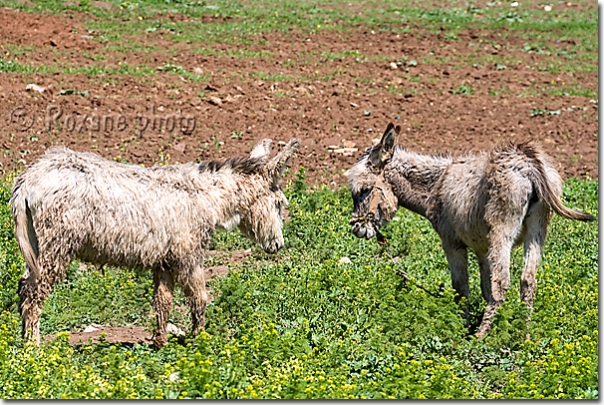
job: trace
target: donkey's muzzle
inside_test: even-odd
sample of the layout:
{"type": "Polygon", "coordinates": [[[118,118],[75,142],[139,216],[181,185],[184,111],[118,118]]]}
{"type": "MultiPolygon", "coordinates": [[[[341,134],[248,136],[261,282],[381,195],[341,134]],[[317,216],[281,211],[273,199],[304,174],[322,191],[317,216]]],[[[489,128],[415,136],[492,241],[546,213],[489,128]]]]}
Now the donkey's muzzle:
{"type": "Polygon", "coordinates": [[[354,235],[359,238],[363,238],[370,239],[375,235],[375,229],[372,223],[368,222],[356,222],[352,224],[351,230],[354,235]]]}
{"type": "Polygon", "coordinates": [[[363,238],[370,239],[375,235],[376,228],[374,222],[375,217],[373,213],[370,213],[365,216],[357,217],[353,217],[349,222],[351,225],[351,230],[354,235],[359,238],[363,238]]]}

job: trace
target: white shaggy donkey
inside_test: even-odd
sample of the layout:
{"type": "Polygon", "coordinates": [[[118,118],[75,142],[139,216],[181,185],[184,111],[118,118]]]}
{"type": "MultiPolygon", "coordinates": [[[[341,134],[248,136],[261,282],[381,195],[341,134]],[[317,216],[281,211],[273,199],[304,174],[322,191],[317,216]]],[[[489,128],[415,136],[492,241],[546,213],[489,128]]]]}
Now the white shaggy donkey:
{"type": "Polygon", "coordinates": [[[512,247],[524,243],[524,266],[521,279],[521,298],[531,312],[536,289],[536,275],[548,226],[554,212],[570,219],[592,221],[594,217],[586,213],[566,208],[561,201],[562,183],[560,176],[543,151],[533,143],[507,144],[488,152],[457,157],[425,155],[410,151],[399,145],[394,146],[400,127],[390,123],[378,144],[368,149],[358,162],[347,173],[354,205],[351,223],[353,232],[357,237],[369,239],[379,234],[379,229],[391,220],[400,206],[407,208],[427,218],[439,235],[450,268],[453,286],[460,296],[469,297],[467,248],[474,249],[480,267],[482,295],[488,304],[477,332],[478,337],[484,336],[492,328],[492,318],[503,302],[510,283],[510,258],[512,247]]]}
{"type": "Polygon", "coordinates": [[[190,304],[193,336],[203,327],[207,297],[202,261],[204,249],[217,225],[229,230],[235,226],[271,254],[283,247],[281,208],[288,202],[278,183],[291,158],[300,147],[300,141],[293,138],[277,156],[269,160],[271,139],[263,139],[248,156],[200,163],[146,168],[109,161],[91,153],[80,153],[65,149],[52,149],[35,161],[18,176],[12,191],[11,203],[17,241],[27,265],[19,286],[22,335],[39,342],[39,328],[42,306],[55,284],[63,280],[70,263],[74,258],[100,265],[106,264],[152,270],[154,282],[154,304],[158,324],[154,340],[159,348],[167,342],[167,322],[172,303],[174,282],[181,286],[190,304]]]}

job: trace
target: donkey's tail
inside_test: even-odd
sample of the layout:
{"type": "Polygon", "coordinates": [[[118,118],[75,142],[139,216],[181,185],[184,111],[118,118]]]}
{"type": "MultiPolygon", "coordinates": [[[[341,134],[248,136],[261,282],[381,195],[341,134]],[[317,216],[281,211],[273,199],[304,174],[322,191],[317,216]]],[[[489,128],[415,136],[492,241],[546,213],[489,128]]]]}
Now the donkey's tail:
{"type": "Polygon", "coordinates": [[[547,205],[557,213],[565,218],[583,221],[594,221],[595,219],[591,214],[569,208],[564,205],[559,196],[561,193],[555,191],[557,184],[561,183],[559,176],[555,169],[551,168],[555,173],[548,172],[547,168],[548,164],[544,159],[541,152],[529,145],[523,145],[524,152],[531,157],[532,157],[535,163],[535,175],[533,179],[533,184],[540,200],[544,201],[547,205]],[[550,178],[552,176],[556,176],[556,179],[550,178]],[[527,149],[533,149],[528,152],[527,149]]]}
{"type": "Polygon", "coordinates": [[[23,188],[23,182],[21,178],[18,178],[13,188],[10,203],[12,207],[12,213],[15,226],[15,236],[26,263],[31,271],[31,275],[34,279],[38,278],[40,274],[40,270],[38,262],[38,239],[33,224],[32,214],[27,201],[23,188]]]}

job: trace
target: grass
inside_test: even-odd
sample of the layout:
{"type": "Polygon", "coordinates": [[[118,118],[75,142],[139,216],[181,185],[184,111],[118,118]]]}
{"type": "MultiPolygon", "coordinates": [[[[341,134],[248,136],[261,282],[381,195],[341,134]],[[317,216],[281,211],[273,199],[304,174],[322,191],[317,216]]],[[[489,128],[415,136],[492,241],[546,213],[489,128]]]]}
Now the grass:
{"type": "Polygon", "coordinates": [[[273,74],[262,71],[258,71],[250,73],[250,77],[260,80],[267,81],[277,82],[284,81],[296,81],[296,78],[290,75],[286,75],[281,73],[277,74],[273,74]]]}
{"type": "Polygon", "coordinates": [[[547,93],[552,96],[576,96],[597,99],[598,95],[597,91],[583,87],[580,83],[576,83],[571,85],[562,85],[554,87],[549,87],[547,93]]]}
{"type": "MultiPolygon", "coordinates": [[[[119,62],[115,65],[111,66],[103,65],[79,66],[62,66],[56,65],[52,66],[44,65],[34,66],[27,64],[22,64],[15,60],[6,60],[0,57],[0,72],[13,73],[36,74],[45,74],[60,73],[68,75],[83,74],[89,76],[116,75],[137,77],[154,75],[160,72],[177,75],[193,81],[207,81],[210,76],[201,74],[195,74],[188,71],[181,66],[168,63],[161,65],[154,69],[144,64],[134,66],[124,62],[119,62]]],[[[104,59],[94,58],[96,62],[104,59]]]]}
{"type": "Polygon", "coordinates": [[[193,49],[191,53],[196,54],[215,56],[221,58],[249,59],[260,59],[275,57],[275,53],[270,51],[252,51],[245,49],[236,49],[218,50],[210,48],[203,48],[199,48],[193,49]]]}
{"type": "MultiPolygon", "coordinates": [[[[5,5],[13,9],[42,13],[60,14],[75,11],[83,13],[86,32],[78,33],[104,45],[105,49],[123,53],[137,53],[145,55],[154,52],[170,55],[175,51],[152,43],[160,38],[191,44],[190,52],[221,58],[252,59],[270,59],[276,56],[264,34],[276,32],[287,38],[292,28],[309,34],[335,29],[343,35],[360,25],[379,31],[402,33],[414,29],[439,35],[445,29],[444,42],[460,45],[468,30],[496,34],[469,41],[468,46],[472,53],[448,53],[444,55],[415,55],[424,65],[447,64],[453,69],[462,69],[468,64],[501,66],[518,68],[530,64],[532,69],[553,74],[583,74],[597,72],[597,41],[592,33],[598,30],[593,7],[569,8],[563,12],[548,13],[528,5],[514,9],[506,2],[489,2],[481,8],[472,4],[442,8],[405,2],[395,5],[391,1],[367,5],[361,13],[330,3],[320,6],[308,1],[282,3],[269,0],[244,4],[233,0],[217,3],[200,2],[192,3],[173,0],[121,1],[109,0],[110,7],[100,6],[86,0],[70,2],[54,0],[25,2],[8,0],[5,5]],[[501,50],[519,48],[527,57],[503,55],[485,55],[479,51],[486,44],[501,50]],[[266,47],[262,50],[244,49],[250,45],[266,47]],[[178,19],[167,19],[167,13],[182,16],[178,19]],[[226,44],[228,49],[216,49],[215,44],[226,44]],[[210,21],[202,20],[210,15],[210,21]],[[536,55],[537,61],[530,59],[536,55]]],[[[151,75],[154,67],[127,65],[120,67],[107,67],[103,59],[95,55],[93,66],[31,66],[12,59],[14,53],[0,59],[0,72],[87,74],[151,75]]],[[[355,49],[331,50],[307,51],[289,58],[285,64],[293,66],[331,63],[337,60],[386,61],[401,56],[385,54],[363,55],[355,49]]],[[[580,92],[552,93],[591,96],[598,91],[594,88],[580,92]]],[[[22,56],[32,51],[29,47],[11,47],[22,56]]],[[[318,79],[332,81],[336,75],[331,74],[318,79]]],[[[206,81],[207,77],[192,76],[188,79],[206,81]]],[[[308,76],[297,80],[317,80],[308,76]]],[[[294,80],[288,75],[284,75],[283,80],[294,80]]],[[[283,79],[268,77],[270,81],[283,79]]]]}
{"type": "MultiPolygon", "coordinates": [[[[58,333],[58,338],[37,348],[22,343],[19,337],[16,286],[24,265],[13,236],[8,199],[12,178],[4,179],[0,191],[0,296],[4,308],[0,314],[0,395],[5,398],[540,398],[598,398],[598,268],[597,225],[553,218],[540,267],[530,341],[523,340],[526,330],[518,290],[522,259],[521,248],[512,254],[512,285],[491,333],[482,341],[467,335],[459,306],[455,304],[444,254],[428,221],[402,208],[384,231],[394,254],[413,281],[433,291],[442,291],[443,298],[434,298],[411,284],[404,288],[384,250],[373,241],[358,240],[349,232],[348,220],[352,206],[349,190],[332,191],[324,187],[311,190],[303,183],[303,169],[286,191],[290,202],[290,219],[285,225],[286,247],[275,257],[266,254],[239,233],[216,232],[210,247],[226,254],[233,249],[252,249],[253,253],[243,262],[233,266],[225,277],[210,281],[216,297],[208,306],[206,331],[198,337],[171,338],[165,347],[156,351],[144,345],[125,346],[102,344],[66,345],[67,333],[91,323],[154,326],[150,309],[152,286],[149,272],[114,269],[84,271],[73,262],[65,282],[56,287],[44,307],[42,333],[58,333]],[[349,264],[339,263],[342,256],[351,259],[349,264]]],[[[597,214],[597,181],[569,179],[564,188],[565,204],[597,214]]],[[[475,257],[470,257],[471,285],[470,305],[473,326],[484,308],[475,257]]],[[[169,320],[187,331],[189,317],[174,309],[169,320]]],[[[177,288],[176,306],[184,306],[183,294],[177,288]]]]}
{"type": "Polygon", "coordinates": [[[425,4],[421,9],[411,6],[410,2],[403,2],[403,7],[388,7],[388,3],[365,7],[362,13],[350,12],[344,7],[319,6],[310,1],[290,2],[279,2],[269,1],[246,3],[227,1],[216,4],[205,2],[193,3],[169,0],[125,1],[111,0],[111,8],[93,6],[89,1],[68,3],[56,0],[25,3],[15,0],[7,0],[6,6],[16,9],[36,12],[59,13],[72,10],[90,13],[97,21],[87,20],[86,26],[94,35],[103,34],[108,41],[121,41],[125,36],[134,35],[154,34],[159,30],[166,30],[172,33],[176,42],[222,42],[241,43],[250,40],[246,37],[273,31],[286,31],[293,28],[314,32],[324,29],[346,30],[359,24],[366,24],[382,30],[403,32],[404,23],[421,24],[431,30],[439,30],[441,26],[446,28],[450,40],[456,41],[457,33],[465,28],[486,29],[491,30],[506,27],[529,39],[554,40],[570,35],[581,38],[580,48],[597,55],[597,39],[591,34],[597,30],[597,20],[593,17],[594,7],[583,7],[580,11],[568,10],[563,13],[553,13],[547,14],[529,7],[513,10],[506,1],[498,5],[494,3],[481,8],[471,5],[465,7],[433,8],[425,4]],[[180,14],[186,17],[183,21],[171,21],[149,18],[166,13],[180,14]],[[217,20],[201,24],[194,20],[206,15],[215,15],[217,20]]]}
{"type": "Polygon", "coordinates": [[[475,89],[471,87],[464,84],[461,85],[455,88],[450,89],[450,93],[452,94],[461,95],[472,95],[475,93],[475,89]]]}

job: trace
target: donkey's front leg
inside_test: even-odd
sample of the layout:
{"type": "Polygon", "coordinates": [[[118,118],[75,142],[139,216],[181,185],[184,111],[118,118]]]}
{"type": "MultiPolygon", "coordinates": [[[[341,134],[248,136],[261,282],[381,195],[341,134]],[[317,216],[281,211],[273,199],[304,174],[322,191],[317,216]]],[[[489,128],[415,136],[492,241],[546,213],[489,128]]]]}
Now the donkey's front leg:
{"type": "Polygon", "coordinates": [[[468,268],[467,247],[459,242],[455,242],[443,241],[443,248],[448,262],[452,280],[452,285],[458,295],[456,299],[457,304],[463,296],[466,298],[466,304],[464,310],[464,316],[466,320],[466,327],[469,323],[469,306],[468,302],[469,298],[469,279],[468,268]]]}
{"type": "Polygon", "coordinates": [[[160,348],[167,343],[167,324],[172,305],[173,299],[174,282],[173,275],[167,270],[161,268],[153,271],[154,291],[154,308],[156,312],[157,320],[157,329],[154,336],[154,342],[157,347],[160,348]]]}
{"type": "Polygon", "coordinates": [[[205,322],[205,311],[208,298],[206,290],[205,273],[204,268],[200,265],[196,265],[190,274],[179,274],[178,282],[182,289],[189,303],[191,312],[192,324],[192,335],[196,336],[199,330],[203,330],[205,322]]]}

